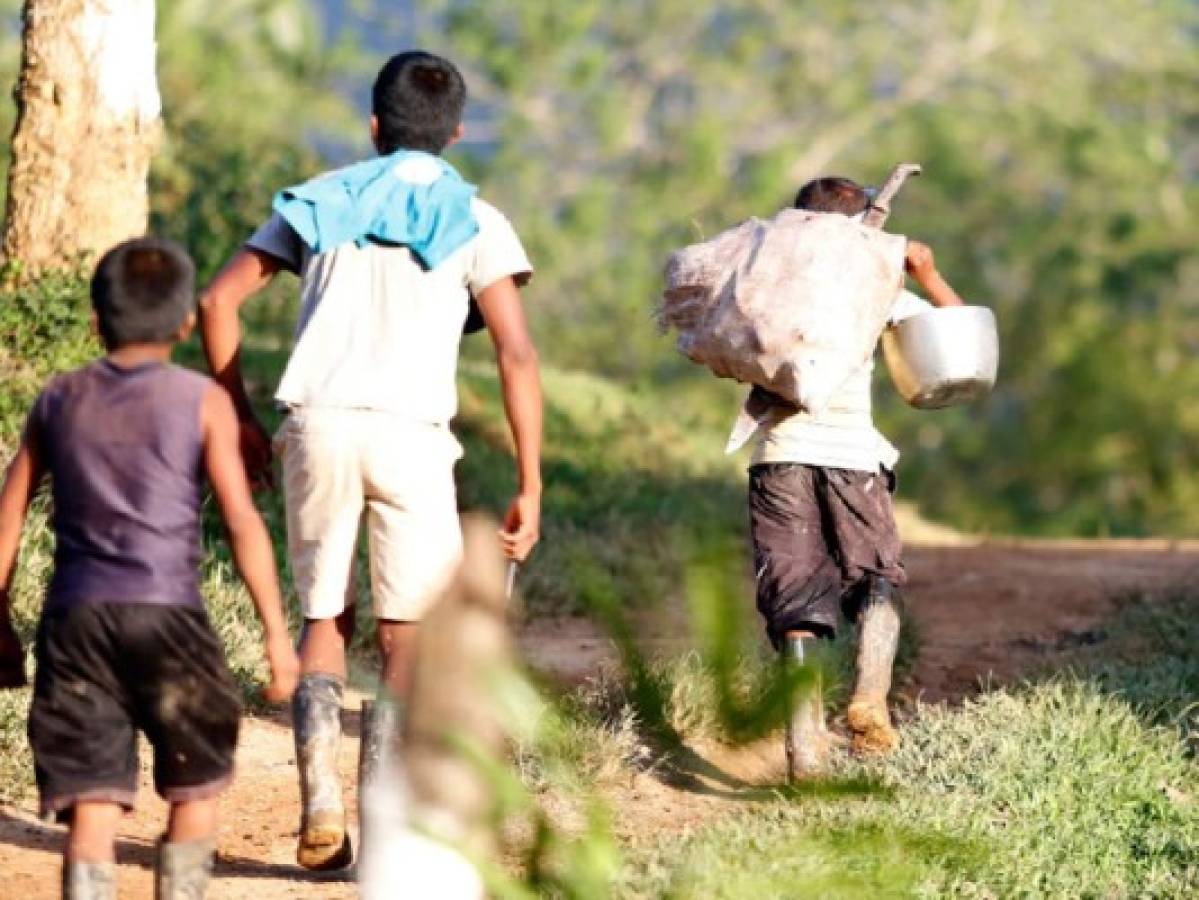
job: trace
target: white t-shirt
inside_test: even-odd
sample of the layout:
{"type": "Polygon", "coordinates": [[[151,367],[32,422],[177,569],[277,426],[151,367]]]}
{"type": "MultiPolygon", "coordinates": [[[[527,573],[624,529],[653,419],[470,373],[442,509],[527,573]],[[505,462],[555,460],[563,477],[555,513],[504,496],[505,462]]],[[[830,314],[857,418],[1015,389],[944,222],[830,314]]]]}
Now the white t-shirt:
{"type": "MultiPolygon", "coordinates": [[[[790,415],[763,429],[752,463],[795,463],[876,473],[880,467],[894,469],[900,453],[874,426],[871,411],[871,383],[874,363],[871,357],[850,376],[838,390],[827,409],[817,416],[801,411],[790,415]]],[[[931,304],[907,290],[901,290],[891,311],[890,321],[894,323],[931,309],[931,304]]]]}
{"type": "Polygon", "coordinates": [[[523,286],[533,271],[518,236],[502,212],[477,198],[471,201],[480,232],[433,270],[425,270],[406,247],[346,244],[316,255],[276,213],[249,238],[246,245],[275,257],[301,278],[301,303],[293,349],[275,396],[284,405],[382,410],[432,424],[447,424],[457,411],[456,372],[462,329],[469,310],[469,298],[509,275],[523,286]]]}

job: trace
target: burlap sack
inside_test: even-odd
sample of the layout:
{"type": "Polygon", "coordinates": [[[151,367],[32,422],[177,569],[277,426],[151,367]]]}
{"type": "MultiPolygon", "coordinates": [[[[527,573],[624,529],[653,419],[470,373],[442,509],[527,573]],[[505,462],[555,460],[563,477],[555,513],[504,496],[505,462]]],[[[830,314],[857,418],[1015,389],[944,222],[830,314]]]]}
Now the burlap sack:
{"type": "Polygon", "coordinates": [[[660,326],[678,330],[678,350],[718,375],[760,385],[810,412],[821,412],[851,373],[871,357],[902,283],[905,238],[865,226],[845,216],[785,209],[769,221],[751,219],[704,243],[688,246],[670,255],[665,272],[666,287],[657,312],[660,326]]]}

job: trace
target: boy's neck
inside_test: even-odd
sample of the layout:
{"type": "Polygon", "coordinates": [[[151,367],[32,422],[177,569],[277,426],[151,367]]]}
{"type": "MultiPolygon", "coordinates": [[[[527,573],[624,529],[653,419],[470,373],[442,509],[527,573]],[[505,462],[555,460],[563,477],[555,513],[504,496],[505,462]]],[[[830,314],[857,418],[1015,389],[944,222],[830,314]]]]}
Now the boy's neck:
{"type": "Polygon", "coordinates": [[[126,345],[110,350],[107,355],[110,362],[121,368],[131,368],[148,363],[159,362],[169,362],[173,347],[173,343],[140,343],[126,345]]]}

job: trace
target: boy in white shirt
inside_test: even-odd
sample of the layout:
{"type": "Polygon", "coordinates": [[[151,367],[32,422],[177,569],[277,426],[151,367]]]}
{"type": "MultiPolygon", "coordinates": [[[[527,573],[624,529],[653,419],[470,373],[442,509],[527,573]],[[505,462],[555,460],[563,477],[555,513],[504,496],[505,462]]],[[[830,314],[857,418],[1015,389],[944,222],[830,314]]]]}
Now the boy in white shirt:
{"type": "Polygon", "coordinates": [[[479,199],[438,154],[462,135],[465,83],[452,62],[417,50],[393,57],[378,74],[372,93],[371,136],[380,156],[283,192],[275,199],[275,213],[224,268],[201,300],[203,338],[210,368],[233,397],[242,423],[243,450],[250,472],[269,478],[273,446],[251,409],[238,364],[239,307],[283,268],[301,276],[301,308],[295,343],[275,399],[290,410],[273,443],[282,464],[291,563],[305,621],[300,647],[303,675],[293,704],[303,809],[297,861],[309,869],[341,868],[352,860],[336,763],[347,647],[354,627],[353,559],[361,519],[367,519],[373,597],[383,669],[376,721],[363,724],[384,745],[399,728],[417,623],[460,561],[461,547],[453,474],[461,449],[448,427],[457,407],[455,377],[459,345],[471,300],[475,300],[495,345],[506,411],[515,443],[519,492],[507,511],[501,536],[506,555],[519,562],[530,553],[539,536],[541,399],[537,356],[526,326],[518,289],[533,272],[519,240],[503,214],[479,199]]]}
{"type": "MultiPolygon", "coordinates": [[[[898,743],[886,705],[899,631],[899,589],[906,581],[891,501],[898,451],[873,427],[870,390],[873,362],[868,360],[838,391],[824,413],[813,415],[775,398],[750,468],[748,500],[757,585],[757,603],[773,645],[794,658],[819,656],[819,641],[835,637],[842,614],[859,626],[855,684],[847,714],[856,753],[884,752],[898,743]]],[[[798,778],[820,772],[830,743],[818,690],[802,702],[790,725],[787,745],[791,774],[798,778]]],[[[855,216],[867,210],[871,199],[864,189],[848,178],[819,178],[800,189],[794,205],[798,209],[855,216]]],[[[929,247],[909,240],[904,266],[936,306],[961,305],[962,301],[936,270],[929,247]]],[[[928,303],[901,288],[890,316],[893,322],[928,309],[928,303]]]]}

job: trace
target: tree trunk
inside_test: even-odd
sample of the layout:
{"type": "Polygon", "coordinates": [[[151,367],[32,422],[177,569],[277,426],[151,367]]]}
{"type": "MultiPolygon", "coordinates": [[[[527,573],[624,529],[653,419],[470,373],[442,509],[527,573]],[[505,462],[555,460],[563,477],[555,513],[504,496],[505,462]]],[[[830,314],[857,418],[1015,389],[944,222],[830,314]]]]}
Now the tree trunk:
{"type": "Polygon", "coordinates": [[[127,238],[145,233],[148,217],[147,173],[159,132],[160,102],[155,73],[154,0],[26,0],[24,5],[23,58],[16,93],[18,112],[14,134],[2,252],[5,260],[18,262],[21,279],[49,269],[68,267],[127,238]]]}

